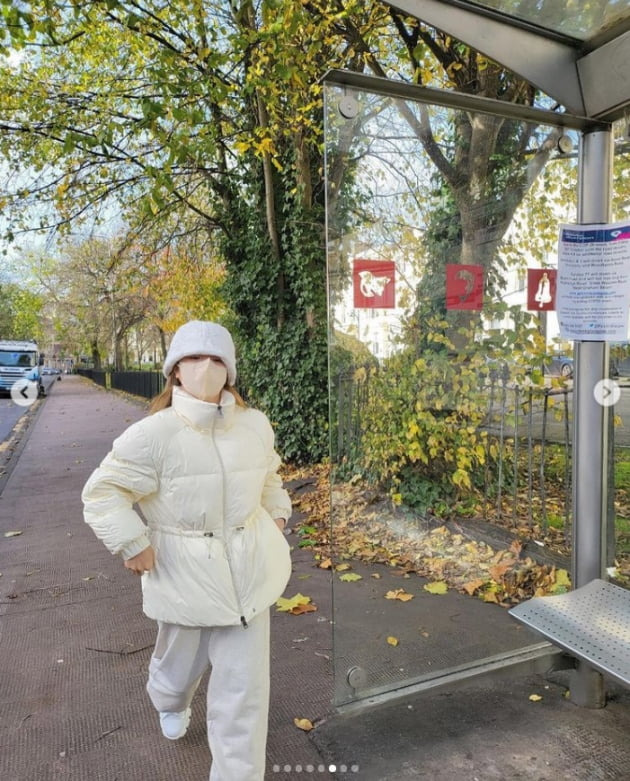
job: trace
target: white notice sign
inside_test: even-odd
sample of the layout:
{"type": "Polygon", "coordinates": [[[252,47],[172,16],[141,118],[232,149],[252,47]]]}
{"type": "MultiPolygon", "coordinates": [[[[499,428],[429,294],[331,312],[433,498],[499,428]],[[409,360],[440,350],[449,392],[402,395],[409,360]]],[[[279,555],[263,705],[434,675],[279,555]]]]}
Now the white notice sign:
{"type": "Polygon", "coordinates": [[[561,337],[565,339],[588,341],[628,341],[628,316],[630,304],[630,221],[611,224],[561,225],[559,239],[557,285],[557,311],[561,337]]]}

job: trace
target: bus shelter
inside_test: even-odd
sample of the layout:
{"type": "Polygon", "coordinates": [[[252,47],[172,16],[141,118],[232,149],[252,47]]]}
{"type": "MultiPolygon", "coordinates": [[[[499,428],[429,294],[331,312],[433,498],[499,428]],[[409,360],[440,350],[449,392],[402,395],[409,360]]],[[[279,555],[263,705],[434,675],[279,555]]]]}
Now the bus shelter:
{"type": "MultiPolygon", "coordinates": [[[[625,195],[612,173],[628,153],[630,97],[630,5],[614,0],[574,3],[569,0],[398,0],[393,7],[467,44],[529,82],[549,97],[544,107],[537,108],[352,72],[332,71],[324,78],[331,362],[332,500],[332,547],[356,552],[365,561],[395,564],[404,577],[380,589],[379,577],[352,594],[342,562],[334,577],[335,699],[341,708],[545,657],[554,650],[508,618],[504,603],[519,596],[515,581],[526,576],[515,562],[525,559],[517,529],[529,525],[531,549],[540,528],[562,525],[572,589],[606,577],[614,558],[614,511],[615,406],[597,389],[611,377],[610,342],[587,339],[566,344],[557,382],[547,367],[526,366],[531,340],[563,344],[544,297],[554,263],[542,238],[549,213],[556,224],[606,224],[627,218],[625,195]],[[479,139],[502,139],[501,151],[488,157],[493,168],[492,186],[472,180],[479,172],[469,166],[469,180],[454,187],[449,177],[458,155],[473,155],[479,139]],[[463,517],[442,524],[443,499],[435,488],[443,470],[455,478],[455,504],[473,486],[484,507],[460,508],[463,517]],[[357,465],[391,487],[388,498],[353,493],[353,471],[357,465]],[[507,280],[521,291],[536,279],[534,302],[516,304],[507,280]],[[553,520],[548,509],[550,463],[555,463],[552,481],[557,500],[553,520]],[[409,589],[410,577],[422,573],[429,582],[421,594],[409,589]],[[503,520],[503,536],[471,518],[503,520]],[[384,625],[377,639],[364,628],[376,621],[384,625]],[[342,369],[351,353],[351,373],[342,369]]],[[[574,702],[594,708],[604,704],[603,676],[589,665],[578,661],[570,691],[574,702]]],[[[561,560],[546,560],[553,591],[563,591],[561,560]]]]}

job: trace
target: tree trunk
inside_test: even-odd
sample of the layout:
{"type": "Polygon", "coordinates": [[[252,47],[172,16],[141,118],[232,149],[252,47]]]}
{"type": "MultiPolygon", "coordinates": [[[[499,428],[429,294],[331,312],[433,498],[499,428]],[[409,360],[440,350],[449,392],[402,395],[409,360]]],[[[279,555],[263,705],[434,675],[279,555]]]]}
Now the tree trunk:
{"type": "Polygon", "coordinates": [[[95,370],[100,371],[101,369],[101,359],[97,341],[94,340],[91,345],[91,353],[93,365],[95,370]]]}

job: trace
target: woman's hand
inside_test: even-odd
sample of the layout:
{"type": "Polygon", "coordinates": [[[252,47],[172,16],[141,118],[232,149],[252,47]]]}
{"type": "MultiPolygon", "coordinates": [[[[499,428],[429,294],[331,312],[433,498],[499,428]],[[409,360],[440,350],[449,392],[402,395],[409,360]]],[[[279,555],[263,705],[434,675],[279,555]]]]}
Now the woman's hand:
{"type": "Polygon", "coordinates": [[[140,553],[124,562],[124,566],[136,574],[141,575],[152,570],[155,565],[155,552],[152,546],[150,545],[140,553]]]}
{"type": "Polygon", "coordinates": [[[276,518],[274,520],[279,529],[283,532],[286,526],[287,521],[283,518],[276,518]]]}

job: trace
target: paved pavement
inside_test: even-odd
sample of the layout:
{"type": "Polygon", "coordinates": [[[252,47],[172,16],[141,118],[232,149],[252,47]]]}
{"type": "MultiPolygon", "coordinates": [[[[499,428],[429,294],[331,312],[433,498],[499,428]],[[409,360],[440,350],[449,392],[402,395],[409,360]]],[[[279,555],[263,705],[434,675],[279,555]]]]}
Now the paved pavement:
{"type": "MultiPolygon", "coordinates": [[[[81,519],[80,489],[122,429],[145,414],[145,405],[73,375],[56,384],[48,398],[29,413],[31,423],[0,496],[0,781],[205,781],[210,763],[205,734],[203,685],[194,701],[192,726],[183,740],[171,743],[161,738],[155,714],[144,691],[146,669],[154,639],[154,623],[142,615],[139,581],[110,555],[81,519]]],[[[612,688],[609,706],[597,712],[576,708],[564,697],[565,683],[560,673],[547,680],[529,671],[435,690],[351,714],[341,714],[333,709],[332,599],[329,574],[317,567],[307,549],[294,548],[294,572],[286,594],[307,593],[319,609],[296,617],[272,611],[272,695],[266,781],[332,777],[370,781],[418,778],[470,781],[492,779],[581,779],[630,779],[630,693],[612,688]],[[294,726],[296,716],[317,723],[309,734],[294,726]],[[528,697],[534,690],[543,698],[534,704],[528,697]]],[[[370,621],[374,637],[383,630],[383,613],[374,611],[356,619],[362,643],[368,643],[370,621]]],[[[293,485],[295,493],[309,488],[293,485]]]]}

